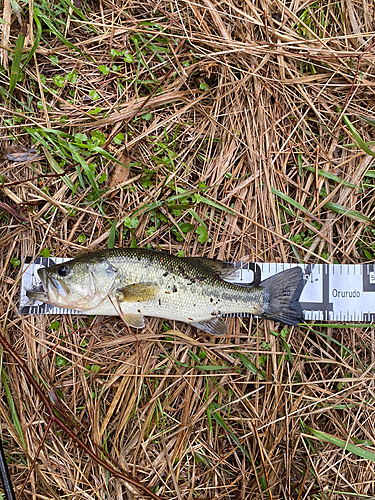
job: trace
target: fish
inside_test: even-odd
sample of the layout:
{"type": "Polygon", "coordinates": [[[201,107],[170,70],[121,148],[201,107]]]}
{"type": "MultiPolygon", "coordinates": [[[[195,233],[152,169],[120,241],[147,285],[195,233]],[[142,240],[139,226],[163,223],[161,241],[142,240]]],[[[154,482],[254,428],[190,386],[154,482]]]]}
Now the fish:
{"type": "Polygon", "coordinates": [[[227,334],[228,325],[222,318],[253,315],[282,322],[289,325],[296,325],[303,320],[303,312],[299,299],[305,283],[301,267],[293,267],[268,278],[253,287],[236,284],[240,271],[236,265],[209,258],[197,257],[177,257],[173,255],[147,249],[133,248],[120,248],[101,250],[83,255],[66,262],[38,269],[38,274],[42,283],[41,289],[27,291],[28,298],[59,307],[71,309],[89,314],[108,315],[119,315],[129,327],[141,328],[145,326],[144,315],[185,322],[214,336],[227,334]]]}

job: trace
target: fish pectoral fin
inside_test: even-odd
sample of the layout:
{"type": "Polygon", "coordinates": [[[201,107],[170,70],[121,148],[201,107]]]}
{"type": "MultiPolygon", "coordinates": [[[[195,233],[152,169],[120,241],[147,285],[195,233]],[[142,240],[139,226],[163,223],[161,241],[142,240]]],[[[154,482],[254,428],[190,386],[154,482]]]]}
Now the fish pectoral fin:
{"type": "Polygon", "coordinates": [[[217,260],[204,257],[189,257],[184,259],[195,265],[203,268],[207,271],[227,281],[235,281],[239,279],[240,274],[240,270],[235,265],[217,260]]]}
{"type": "Polygon", "coordinates": [[[142,302],[151,300],[155,298],[159,291],[159,287],[156,283],[152,282],[143,282],[129,285],[122,288],[118,288],[116,291],[116,296],[119,302],[142,302]]]}
{"type": "Polygon", "coordinates": [[[126,324],[127,325],[131,327],[138,328],[143,328],[145,325],[144,320],[144,316],[140,314],[121,314],[121,317],[126,324]]]}
{"type": "Polygon", "coordinates": [[[210,319],[196,322],[189,323],[193,326],[213,335],[225,335],[228,330],[228,325],[224,321],[219,318],[210,319]]]}

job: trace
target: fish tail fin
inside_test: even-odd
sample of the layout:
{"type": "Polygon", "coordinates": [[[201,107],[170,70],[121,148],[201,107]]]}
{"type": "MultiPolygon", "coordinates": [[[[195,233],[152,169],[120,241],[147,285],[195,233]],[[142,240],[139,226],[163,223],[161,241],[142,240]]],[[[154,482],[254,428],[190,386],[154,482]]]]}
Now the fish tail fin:
{"type": "Polygon", "coordinates": [[[299,267],[295,267],[281,272],[261,282],[259,286],[263,287],[265,291],[265,306],[262,315],[262,317],[279,321],[289,325],[296,325],[304,319],[303,311],[299,299],[306,282],[303,277],[302,269],[299,267]]]}

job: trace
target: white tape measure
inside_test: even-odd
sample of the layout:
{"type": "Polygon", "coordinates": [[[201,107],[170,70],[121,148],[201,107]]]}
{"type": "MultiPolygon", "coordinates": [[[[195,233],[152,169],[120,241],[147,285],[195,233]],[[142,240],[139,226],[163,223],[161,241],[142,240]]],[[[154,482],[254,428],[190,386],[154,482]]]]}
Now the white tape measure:
{"type": "MultiPolygon", "coordinates": [[[[305,320],[328,321],[371,322],[375,321],[375,271],[374,264],[343,265],[329,264],[319,264],[311,265],[272,263],[257,263],[253,264],[236,264],[241,269],[238,284],[256,285],[270,276],[289,268],[299,266],[304,272],[306,283],[300,298],[305,320]]],[[[20,301],[20,314],[83,314],[79,312],[60,308],[38,302],[31,303],[26,295],[26,291],[39,286],[41,284],[36,272],[38,268],[60,263],[71,259],[38,257],[34,259],[27,257],[24,262],[20,301]]]]}

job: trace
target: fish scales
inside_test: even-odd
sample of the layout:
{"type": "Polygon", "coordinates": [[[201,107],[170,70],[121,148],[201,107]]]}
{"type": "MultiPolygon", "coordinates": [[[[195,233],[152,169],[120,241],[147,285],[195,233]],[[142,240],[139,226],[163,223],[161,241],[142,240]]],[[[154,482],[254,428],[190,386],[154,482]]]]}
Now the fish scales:
{"type": "Polygon", "coordinates": [[[28,296],[54,305],[84,311],[88,314],[120,315],[129,326],[140,327],[144,326],[143,316],[152,316],[189,323],[210,333],[219,334],[227,333],[227,324],[219,318],[226,315],[239,316],[249,314],[279,320],[289,324],[296,324],[302,320],[302,310],[298,300],[303,288],[302,269],[293,268],[278,274],[264,281],[257,286],[242,286],[222,280],[236,277],[238,271],[234,266],[211,259],[203,258],[181,258],[168,254],[145,249],[126,249],[121,248],[94,252],[61,264],[40,269],[39,273],[43,286],[43,292],[29,291],[28,296]]]}
{"type": "MultiPolygon", "coordinates": [[[[252,290],[254,306],[249,311],[249,289],[223,281],[216,275],[200,266],[177,257],[151,252],[144,252],[142,256],[138,253],[130,252],[126,255],[121,252],[110,252],[104,251],[103,256],[114,268],[118,269],[121,276],[121,286],[137,283],[155,282],[158,286],[159,290],[154,299],[145,302],[129,303],[121,304],[123,311],[153,315],[157,312],[159,317],[184,321],[197,321],[222,314],[237,312],[250,312],[254,314],[261,311],[264,295],[261,288],[252,290]],[[170,317],[172,310],[174,318],[170,317]]],[[[102,314],[114,314],[112,301],[106,300],[101,305],[102,314]]]]}

